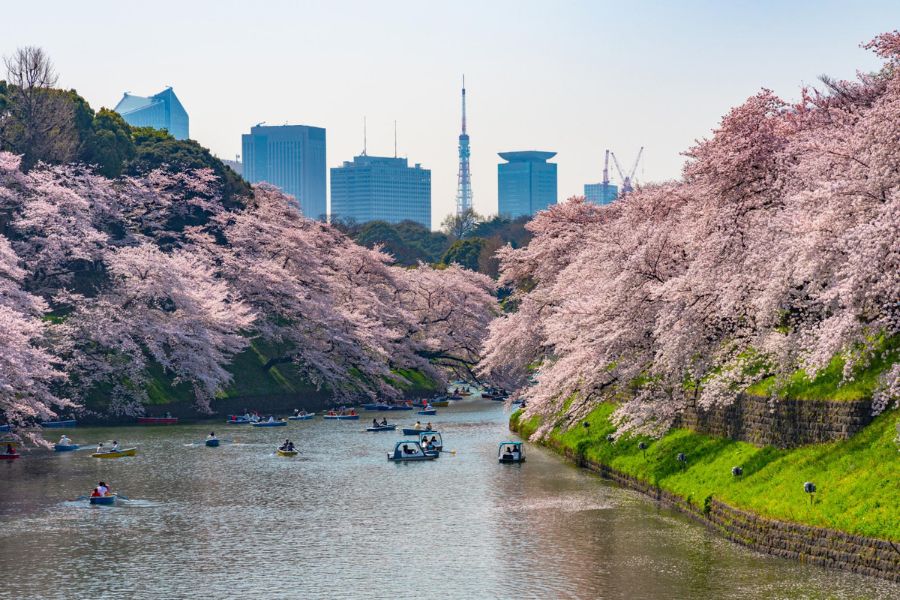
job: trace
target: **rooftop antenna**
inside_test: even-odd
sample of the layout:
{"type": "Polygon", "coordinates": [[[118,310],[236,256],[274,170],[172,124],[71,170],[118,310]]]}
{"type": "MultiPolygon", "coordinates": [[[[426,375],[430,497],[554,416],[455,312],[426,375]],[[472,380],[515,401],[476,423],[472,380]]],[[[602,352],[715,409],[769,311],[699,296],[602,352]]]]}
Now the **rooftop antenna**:
{"type": "Polygon", "coordinates": [[[366,118],[364,115],[364,148],[362,153],[363,157],[367,155],[367,127],[366,118]]]}
{"type": "Polygon", "coordinates": [[[394,158],[397,158],[397,122],[398,121],[394,120],[394,158]]]}

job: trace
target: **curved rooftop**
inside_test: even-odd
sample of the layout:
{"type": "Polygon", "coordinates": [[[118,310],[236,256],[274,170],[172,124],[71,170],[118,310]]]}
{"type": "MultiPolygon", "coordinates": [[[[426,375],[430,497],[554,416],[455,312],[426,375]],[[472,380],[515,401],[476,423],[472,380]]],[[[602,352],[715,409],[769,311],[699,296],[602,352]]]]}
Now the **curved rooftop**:
{"type": "Polygon", "coordinates": [[[525,151],[518,151],[502,152],[498,153],[500,157],[509,162],[544,162],[554,157],[558,153],[554,152],[531,150],[525,151]]]}

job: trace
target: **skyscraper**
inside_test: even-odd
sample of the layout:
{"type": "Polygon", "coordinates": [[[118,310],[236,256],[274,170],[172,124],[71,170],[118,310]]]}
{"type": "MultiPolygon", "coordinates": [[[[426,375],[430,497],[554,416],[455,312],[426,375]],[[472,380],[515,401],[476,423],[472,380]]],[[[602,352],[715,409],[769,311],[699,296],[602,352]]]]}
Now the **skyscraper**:
{"type": "Polygon", "coordinates": [[[242,135],[243,178],[252,183],[267,182],[298,199],[304,216],[325,221],[327,216],[326,193],[326,129],[302,125],[266,126],[261,124],[252,127],[250,133],[242,135]]]}
{"type": "Polygon", "coordinates": [[[355,157],[352,162],[346,160],[341,167],[331,168],[331,219],[351,219],[359,223],[375,220],[381,220],[391,223],[398,223],[405,220],[415,221],[430,229],[431,225],[431,172],[417,164],[410,168],[406,158],[370,156],[363,154],[355,157]]]}
{"type": "Polygon", "coordinates": [[[181,140],[189,139],[189,118],[187,113],[170,86],[161,92],[149,97],[136,96],[126,92],[114,109],[115,112],[119,113],[128,124],[138,127],[150,127],[167,130],[174,138],[181,140]]]}
{"type": "Polygon", "coordinates": [[[602,183],[592,184],[584,184],[584,192],[585,198],[590,202],[601,205],[608,204],[614,201],[618,195],[618,187],[608,182],[602,183]]]}
{"type": "Polygon", "coordinates": [[[458,148],[459,156],[458,187],[456,201],[456,213],[459,215],[472,208],[472,198],[471,177],[469,163],[470,152],[469,145],[469,137],[467,133],[466,122],[466,97],[465,84],[463,75],[462,96],[462,125],[458,148]]]}
{"type": "Polygon", "coordinates": [[[557,202],[557,164],[546,161],[555,156],[555,152],[532,151],[500,152],[500,157],[507,161],[498,165],[498,213],[502,216],[513,218],[534,214],[557,202]]]}

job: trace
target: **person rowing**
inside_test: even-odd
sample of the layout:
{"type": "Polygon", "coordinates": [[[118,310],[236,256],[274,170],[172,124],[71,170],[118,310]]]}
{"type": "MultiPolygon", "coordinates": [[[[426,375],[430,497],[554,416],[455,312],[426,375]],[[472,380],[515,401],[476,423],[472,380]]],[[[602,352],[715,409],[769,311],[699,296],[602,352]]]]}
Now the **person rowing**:
{"type": "Polygon", "coordinates": [[[214,432],[212,431],[208,434],[207,439],[208,440],[216,440],[217,438],[214,432]]]}
{"type": "Polygon", "coordinates": [[[16,453],[14,446],[11,443],[7,443],[6,449],[5,453],[8,455],[15,455],[16,453]]]}
{"type": "Polygon", "coordinates": [[[372,426],[377,428],[378,427],[380,426],[377,420],[377,418],[373,418],[373,421],[372,426]]]}
{"type": "Polygon", "coordinates": [[[433,427],[431,422],[428,422],[426,426],[426,431],[433,431],[433,427]]]}
{"type": "Polygon", "coordinates": [[[420,430],[422,429],[422,425],[420,421],[416,421],[414,428],[416,430],[420,430]]]}
{"type": "Polygon", "coordinates": [[[387,420],[384,416],[381,422],[381,426],[387,426],[388,424],[387,420]]]}
{"type": "Polygon", "coordinates": [[[63,446],[71,446],[72,444],[72,440],[65,434],[63,434],[60,439],[58,443],[58,445],[63,446]]]}
{"type": "Polygon", "coordinates": [[[104,481],[100,481],[97,487],[92,491],[91,496],[94,497],[101,497],[108,496],[112,495],[110,488],[104,481]]]}
{"type": "Polygon", "coordinates": [[[108,451],[109,453],[118,452],[120,449],[119,444],[117,440],[114,440],[112,444],[112,445],[108,451]]]}

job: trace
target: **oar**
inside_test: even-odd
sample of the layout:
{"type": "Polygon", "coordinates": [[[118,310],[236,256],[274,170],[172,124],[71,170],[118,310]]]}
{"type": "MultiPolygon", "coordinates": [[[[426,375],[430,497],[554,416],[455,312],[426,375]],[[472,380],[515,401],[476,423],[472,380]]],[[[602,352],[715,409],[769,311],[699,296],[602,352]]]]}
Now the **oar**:
{"type": "Polygon", "coordinates": [[[121,500],[129,501],[130,499],[122,494],[118,492],[116,492],[115,495],[116,495],[118,499],[123,499],[121,500]]]}

